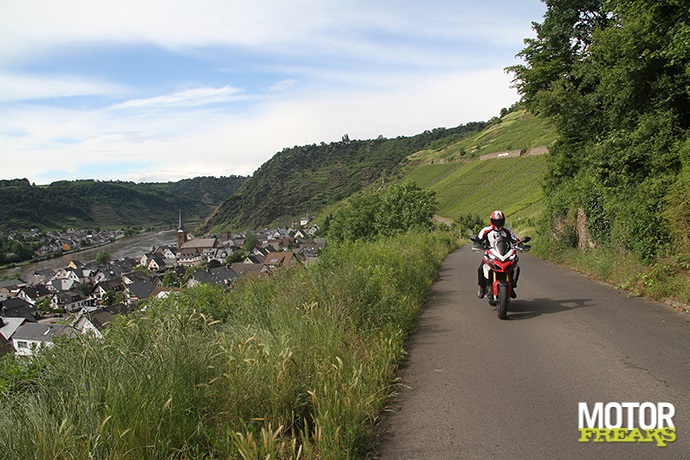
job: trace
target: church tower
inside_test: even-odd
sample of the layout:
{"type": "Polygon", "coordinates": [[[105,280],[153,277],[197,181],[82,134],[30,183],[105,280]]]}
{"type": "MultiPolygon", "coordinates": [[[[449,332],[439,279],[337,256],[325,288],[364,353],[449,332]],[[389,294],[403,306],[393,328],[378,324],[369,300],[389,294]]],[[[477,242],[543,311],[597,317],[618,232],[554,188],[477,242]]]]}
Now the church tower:
{"type": "Polygon", "coordinates": [[[179,215],[179,225],[178,227],[177,234],[178,250],[181,250],[184,244],[187,240],[187,234],[184,229],[181,216],[181,210],[180,208],[179,215]]]}

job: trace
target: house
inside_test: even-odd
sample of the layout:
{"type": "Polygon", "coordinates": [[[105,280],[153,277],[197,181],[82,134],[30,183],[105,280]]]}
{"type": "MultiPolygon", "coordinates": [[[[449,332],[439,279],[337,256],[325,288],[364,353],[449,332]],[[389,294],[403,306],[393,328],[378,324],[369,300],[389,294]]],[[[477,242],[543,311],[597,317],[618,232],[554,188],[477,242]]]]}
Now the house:
{"type": "Polygon", "coordinates": [[[158,286],[162,285],[159,278],[157,276],[153,277],[153,278],[146,273],[141,271],[133,271],[122,275],[122,281],[127,285],[135,283],[144,281],[148,281],[153,283],[158,286]]]}
{"type": "Polygon", "coordinates": [[[97,284],[103,281],[105,281],[111,278],[105,266],[92,267],[94,268],[89,269],[89,279],[92,284],[97,284]]]}
{"type": "Polygon", "coordinates": [[[149,298],[157,287],[153,282],[149,280],[139,281],[125,285],[125,291],[128,301],[129,305],[137,305],[139,301],[149,298]]]}
{"type": "Polygon", "coordinates": [[[30,322],[36,322],[42,317],[39,311],[35,306],[23,299],[15,297],[5,300],[1,303],[2,307],[1,312],[4,317],[22,318],[30,322]]]}
{"type": "Polygon", "coordinates": [[[92,293],[93,296],[99,299],[103,299],[106,294],[118,294],[124,292],[125,286],[123,282],[119,279],[114,279],[112,280],[102,281],[96,285],[92,293]]]}
{"type": "Polygon", "coordinates": [[[48,268],[48,269],[34,271],[32,275],[28,279],[30,285],[34,285],[44,284],[48,282],[54,278],[56,272],[52,269],[48,268]]]}
{"type": "Polygon", "coordinates": [[[194,248],[182,248],[178,253],[178,264],[182,266],[193,266],[200,265],[202,261],[201,253],[194,248]]]}
{"type": "Polygon", "coordinates": [[[26,319],[22,318],[4,317],[0,316],[0,355],[12,352],[15,349],[12,345],[12,337],[19,327],[26,323],[26,319]]]}
{"type": "Polygon", "coordinates": [[[95,298],[91,297],[87,297],[81,292],[77,290],[68,290],[66,291],[59,291],[51,298],[51,307],[55,310],[63,310],[67,312],[75,312],[79,311],[85,307],[90,307],[95,305],[95,298]]]}
{"type": "Polygon", "coordinates": [[[74,289],[77,283],[74,280],[62,278],[58,278],[52,280],[45,285],[51,292],[65,291],[74,289]]]}
{"type": "Polygon", "coordinates": [[[163,269],[168,266],[162,253],[152,252],[144,254],[140,261],[140,265],[145,267],[153,271],[158,271],[163,269]]]}
{"type": "Polygon", "coordinates": [[[231,265],[232,270],[236,272],[239,275],[248,275],[259,276],[268,274],[269,270],[267,266],[263,264],[235,263],[231,265]]]}
{"type": "Polygon", "coordinates": [[[128,306],[123,303],[119,303],[112,305],[102,306],[101,309],[110,313],[114,315],[129,315],[132,311],[128,306]]]}
{"type": "Polygon", "coordinates": [[[220,267],[194,272],[187,281],[187,286],[190,287],[200,284],[222,284],[226,286],[230,285],[238,275],[231,267],[220,267]]]}
{"type": "Polygon", "coordinates": [[[265,256],[258,254],[250,254],[244,259],[243,263],[249,265],[263,265],[263,261],[264,261],[266,256],[265,256]]]}
{"type": "Polygon", "coordinates": [[[162,254],[165,259],[170,259],[175,260],[177,257],[178,250],[175,246],[171,245],[162,245],[164,246],[159,246],[154,252],[161,254],[162,254]]]}
{"type": "Polygon", "coordinates": [[[89,335],[99,339],[104,337],[102,333],[115,319],[115,315],[103,309],[99,309],[91,311],[84,309],[77,316],[71,324],[72,327],[83,335],[89,335]]]}
{"type": "Polygon", "coordinates": [[[222,248],[207,248],[203,250],[201,256],[202,262],[218,261],[222,263],[233,251],[228,249],[222,248]]]}
{"type": "Polygon", "coordinates": [[[57,337],[76,337],[79,333],[71,326],[56,324],[29,323],[24,324],[18,328],[12,337],[12,343],[16,354],[24,356],[29,356],[33,355],[36,349],[45,346],[52,346],[53,340],[57,337]]]}
{"type": "Polygon", "coordinates": [[[86,283],[89,279],[88,275],[84,273],[83,268],[74,268],[71,266],[67,266],[69,267],[62,268],[57,271],[55,277],[57,279],[65,279],[70,280],[76,283],[86,283]]]}
{"type": "Polygon", "coordinates": [[[39,301],[43,299],[51,297],[53,295],[51,291],[45,286],[40,284],[35,286],[28,286],[22,287],[19,291],[17,295],[18,298],[21,298],[34,305],[39,301]]]}
{"type": "Polygon", "coordinates": [[[67,268],[72,269],[80,269],[84,268],[85,264],[77,260],[72,260],[68,263],[67,268]]]}
{"type": "Polygon", "coordinates": [[[261,258],[261,260],[265,259],[266,256],[272,251],[266,247],[263,247],[259,246],[254,248],[250,254],[261,258]]]}
{"type": "Polygon", "coordinates": [[[218,249],[222,247],[215,236],[214,238],[207,238],[191,239],[183,243],[178,254],[179,254],[179,265],[191,266],[198,265],[203,262],[207,262],[208,259],[204,260],[203,256],[205,249],[207,252],[211,249],[218,249]]]}
{"type": "Polygon", "coordinates": [[[272,269],[284,267],[288,267],[295,266],[297,262],[293,252],[289,251],[285,251],[281,252],[273,252],[269,254],[263,263],[272,269]]]}
{"type": "Polygon", "coordinates": [[[8,280],[0,280],[0,292],[4,292],[6,294],[11,297],[16,296],[20,288],[26,286],[26,284],[24,281],[17,279],[12,279],[8,280]]]}
{"type": "Polygon", "coordinates": [[[309,235],[306,230],[300,229],[296,231],[294,235],[294,238],[303,239],[308,239],[309,237],[309,235]]]}

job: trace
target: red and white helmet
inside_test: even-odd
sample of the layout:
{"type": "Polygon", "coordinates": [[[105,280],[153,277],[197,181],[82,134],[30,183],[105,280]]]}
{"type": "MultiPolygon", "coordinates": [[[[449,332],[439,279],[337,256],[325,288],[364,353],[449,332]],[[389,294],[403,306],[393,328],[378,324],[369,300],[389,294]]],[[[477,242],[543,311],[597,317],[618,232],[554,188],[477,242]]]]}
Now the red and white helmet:
{"type": "Polygon", "coordinates": [[[491,214],[490,219],[491,227],[495,230],[500,230],[503,228],[505,221],[505,217],[503,212],[499,210],[496,210],[491,214]]]}

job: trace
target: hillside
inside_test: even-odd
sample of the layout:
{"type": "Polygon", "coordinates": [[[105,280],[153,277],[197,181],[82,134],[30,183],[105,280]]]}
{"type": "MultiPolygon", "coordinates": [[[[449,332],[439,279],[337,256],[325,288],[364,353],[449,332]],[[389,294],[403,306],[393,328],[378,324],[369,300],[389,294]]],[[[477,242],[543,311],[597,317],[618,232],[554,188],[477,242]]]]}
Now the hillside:
{"type": "MultiPolygon", "coordinates": [[[[283,150],[259,168],[236,193],[215,210],[199,229],[200,233],[237,229],[254,228],[270,225],[290,225],[308,212],[312,215],[326,214],[340,201],[365,188],[409,174],[417,168],[433,163],[443,163],[457,169],[459,161],[466,161],[482,154],[514,149],[527,149],[538,146],[546,146],[553,142],[554,136],[544,122],[521,109],[486,122],[477,122],[448,129],[438,128],[410,137],[398,137],[394,139],[350,140],[345,135],[343,141],[327,144],[301,146],[283,150]]],[[[424,185],[433,185],[427,180],[424,185]]]]}
{"type": "Polygon", "coordinates": [[[547,156],[535,156],[472,161],[460,163],[421,165],[408,171],[404,178],[414,180],[417,185],[435,191],[440,207],[438,215],[457,221],[461,216],[476,215],[487,221],[489,214],[495,209],[502,209],[506,214],[510,225],[524,230],[531,228],[544,209],[545,203],[542,187],[544,174],[547,170],[547,156]]]}
{"type": "Polygon", "coordinates": [[[484,129],[471,133],[460,135],[448,136],[435,142],[427,149],[420,150],[409,157],[410,165],[453,162],[460,161],[493,153],[517,150],[528,151],[536,148],[552,146],[556,139],[556,132],[544,118],[534,116],[523,109],[519,109],[511,112],[500,118],[499,122],[491,123],[484,129]]]}
{"type": "Polygon", "coordinates": [[[143,183],[98,181],[88,180],[55,182],[46,186],[31,185],[28,180],[0,181],[0,208],[3,212],[3,218],[0,222],[0,231],[23,230],[35,227],[43,229],[88,228],[111,228],[161,226],[172,227],[176,225],[181,210],[186,222],[200,221],[228,196],[232,195],[247,178],[233,176],[220,178],[202,177],[167,183],[143,183]]]}
{"type": "Polygon", "coordinates": [[[488,153],[550,145],[555,137],[543,120],[527,114],[524,110],[515,110],[486,122],[475,122],[449,129],[438,128],[413,136],[390,139],[350,140],[346,134],[341,142],[315,144],[284,149],[264,164],[250,177],[232,177],[224,178],[202,177],[175,182],[142,184],[86,180],[56,182],[47,186],[33,186],[26,180],[0,181],[0,206],[5,213],[0,230],[13,230],[37,227],[42,229],[147,227],[175,225],[181,209],[185,223],[202,223],[197,233],[237,230],[275,225],[287,226],[307,213],[322,219],[342,200],[367,187],[379,187],[381,183],[408,177],[436,192],[442,207],[441,214],[454,219],[469,212],[484,215],[487,209],[500,204],[508,212],[517,211],[529,217],[536,215],[539,184],[545,168],[543,160],[526,160],[528,174],[520,173],[520,179],[498,196],[478,190],[478,184],[486,184],[491,191],[491,180],[516,181],[504,168],[514,160],[491,162],[468,161],[488,153]]]}
{"type": "Polygon", "coordinates": [[[273,224],[288,225],[308,213],[317,214],[326,206],[343,199],[369,185],[387,178],[399,171],[401,163],[405,163],[408,155],[427,148],[435,142],[447,138],[479,132],[491,123],[479,122],[448,129],[438,128],[414,136],[389,139],[381,137],[371,140],[350,140],[346,134],[341,142],[315,144],[285,149],[263,164],[243,186],[214,212],[199,229],[199,233],[232,229],[255,228],[273,224]]]}

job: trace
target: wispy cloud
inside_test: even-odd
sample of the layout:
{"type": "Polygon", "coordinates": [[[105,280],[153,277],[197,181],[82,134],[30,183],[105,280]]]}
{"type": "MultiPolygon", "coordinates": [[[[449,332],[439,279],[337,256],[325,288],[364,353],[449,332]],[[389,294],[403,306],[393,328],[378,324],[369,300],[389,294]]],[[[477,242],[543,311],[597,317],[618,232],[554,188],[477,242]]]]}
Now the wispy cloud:
{"type": "Polygon", "coordinates": [[[55,74],[48,74],[9,73],[0,71],[0,102],[10,102],[57,98],[63,98],[81,96],[103,96],[112,97],[125,94],[130,90],[124,85],[95,78],[75,75],[55,74]]]}
{"type": "Polygon", "coordinates": [[[111,108],[116,110],[127,109],[158,108],[192,107],[229,102],[238,98],[238,94],[242,92],[240,89],[225,86],[218,88],[202,88],[188,89],[170,94],[147,98],[129,100],[124,102],[113,105],[111,108]]]}
{"type": "Polygon", "coordinates": [[[297,83],[296,80],[292,79],[285,79],[269,87],[268,90],[271,92],[280,92],[285,90],[293,86],[297,83]]]}

